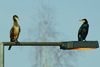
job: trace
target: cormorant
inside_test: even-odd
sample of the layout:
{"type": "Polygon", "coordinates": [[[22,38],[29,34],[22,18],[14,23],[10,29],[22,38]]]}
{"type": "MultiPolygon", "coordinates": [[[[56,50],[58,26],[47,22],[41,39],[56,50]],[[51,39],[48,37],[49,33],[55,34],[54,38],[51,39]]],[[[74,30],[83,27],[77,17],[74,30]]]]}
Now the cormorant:
{"type": "Polygon", "coordinates": [[[86,37],[88,33],[89,27],[89,25],[87,19],[82,19],[79,21],[83,23],[79,29],[78,34],[78,41],[82,41],[85,40],[86,42],[86,37]]]}
{"type": "MultiPolygon", "coordinates": [[[[13,18],[13,25],[10,31],[10,42],[14,42],[15,44],[18,43],[18,40],[20,32],[20,25],[18,24],[19,18],[17,15],[14,15],[13,18]]],[[[11,49],[12,45],[10,45],[8,49],[9,51],[11,49]]]]}

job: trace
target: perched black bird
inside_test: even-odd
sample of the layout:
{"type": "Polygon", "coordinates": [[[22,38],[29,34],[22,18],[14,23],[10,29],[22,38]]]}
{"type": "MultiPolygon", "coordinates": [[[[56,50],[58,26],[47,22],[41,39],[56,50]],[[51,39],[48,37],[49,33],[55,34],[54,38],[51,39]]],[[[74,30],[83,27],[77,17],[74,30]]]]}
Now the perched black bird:
{"type": "Polygon", "coordinates": [[[82,41],[85,40],[86,42],[86,37],[88,33],[89,27],[89,25],[87,19],[83,19],[79,21],[83,23],[79,29],[78,34],[78,41],[82,41]]]}
{"type": "MultiPolygon", "coordinates": [[[[15,44],[18,43],[18,40],[20,32],[20,25],[18,23],[19,19],[17,15],[14,15],[13,18],[13,25],[10,31],[10,42],[14,42],[15,44]]],[[[11,49],[12,45],[10,45],[8,49],[9,51],[11,49]]]]}

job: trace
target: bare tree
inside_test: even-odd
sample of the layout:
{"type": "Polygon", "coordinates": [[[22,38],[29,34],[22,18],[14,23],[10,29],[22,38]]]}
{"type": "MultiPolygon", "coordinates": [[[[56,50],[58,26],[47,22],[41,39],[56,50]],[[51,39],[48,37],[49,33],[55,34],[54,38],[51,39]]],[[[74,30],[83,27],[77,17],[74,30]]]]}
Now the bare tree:
{"type": "MultiPolygon", "coordinates": [[[[54,21],[54,15],[51,8],[47,7],[42,5],[39,11],[39,14],[38,14],[40,22],[39,20],[38,25],[38,34],[37,32],[38,36],[37,39],[38,41],[42,41],[46,42],[47,41],[56,41],[54,40],[58,37],[56,37],[57,33],[55,29],[55,28],[54,24],[55,26],[54,21]]],[[[37,52],[35,53],[39,53],[39,58],[41,59],[37,60],[37,65],[39,65],[42,67],[52,67],[56,61],[55,62],[53,57],[54,57],[53,53],[55,50],[54,51],[55,47],[49,47],[45,46],[47,47],[38,47],[37,52]]],[[[38,67],[40,66],[36,66],[38,67]]]]}
{"type": "MultiPolygon", "coordinates": [[[[74,61],[76,61],[76,60],[75,56],[77,55],[75,51],[66,51],[60,50],[60,49],[59,47],[49,46],[50,47],[45,46],[43,47],[40,46],[36,47],[36,52],[32,54],[36,54],[35,56],[35,60],[33,60],[34,62],[33,61],[34,65],[31,67],[66,67],[66,66],[70,67],[74,67],[74,61]]],[[[38,9],[39,13],[37,14],[38,18],[38,25],[36,30],[37,32],[37,36],[36,34],[37,38],[36,41],[40,41],[44,42],[49,41],[55,41],[57,40],[58,32],[56,32],[55,25],[55,19],[54,21],[55,17],[54,14],[53,9],[47,6],[43,6],[43,4],[39,10],[38,9]]]]}

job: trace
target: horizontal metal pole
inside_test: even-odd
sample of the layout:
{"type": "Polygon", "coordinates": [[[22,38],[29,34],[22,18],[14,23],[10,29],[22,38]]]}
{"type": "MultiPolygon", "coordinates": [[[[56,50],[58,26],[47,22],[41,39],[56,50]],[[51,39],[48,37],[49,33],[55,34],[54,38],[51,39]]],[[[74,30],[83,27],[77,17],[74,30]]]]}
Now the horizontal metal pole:
{"type": "Polygon", "coordinates": [[[10,46],[8,45],[19,46],[58,46],[62,45],[62,42],[21,42],[17,43],[11,42],[3,42],[4,46],[10,46]]]}
{"type": "Polygon", "coordinates": [[[67,41],[63,42],[21,42],[17,43],[11,42],[3,42],[4,46],[10,46],[8,45],[19,46],[60,46],[60,49],[64,49],[77,48],[99,48],[99,44],[98,41],[67,41]]]}

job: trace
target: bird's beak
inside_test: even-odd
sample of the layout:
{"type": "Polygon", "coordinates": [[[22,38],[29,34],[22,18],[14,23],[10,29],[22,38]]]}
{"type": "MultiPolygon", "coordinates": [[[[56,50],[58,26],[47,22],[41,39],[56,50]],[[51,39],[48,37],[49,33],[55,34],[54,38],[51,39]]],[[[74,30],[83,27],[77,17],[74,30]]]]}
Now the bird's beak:
{"type": "Polygon", "coordinates": [[[78,20],[81,22],[83,20],[78,20]]]}
{"type": "Polygon", "coordinates": [[[79,22],[83,24],[83,20],[79,20],[79,22]]]}

